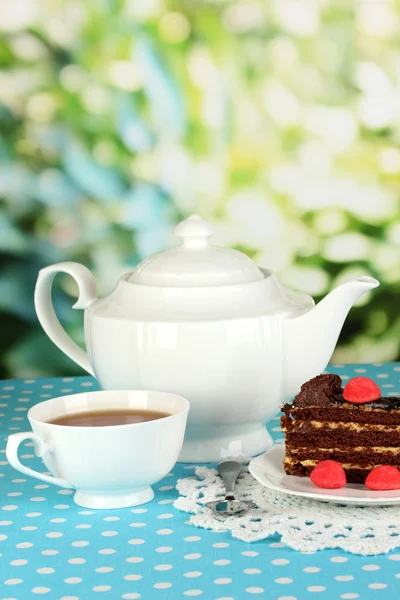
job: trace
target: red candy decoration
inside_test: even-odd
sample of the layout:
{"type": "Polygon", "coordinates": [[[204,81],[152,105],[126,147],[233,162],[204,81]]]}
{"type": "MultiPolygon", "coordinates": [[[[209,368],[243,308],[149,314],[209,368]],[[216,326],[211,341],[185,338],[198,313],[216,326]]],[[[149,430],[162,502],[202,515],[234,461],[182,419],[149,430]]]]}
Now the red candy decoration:
{"type": "Polygon", "coordinates": [[[320,488],[335,489],[346,486],[346,476],[343,467],[337,462],[333,460],[324,460],[316,465],[310,475],[311,481],[320,488]]]}
{"type": "Polygon", "coordinates": [[[400,471],[396,468],[389,465],[385,465],[374,468],[369,474],[366,479],[365,484],[370,490],[384,491],[385,490],[395,490],[400,489],[400,471]]]}
{"type": "Polygon", "coordinates": [[[357,377],[348,381],[343,391],[343,398],[351,403],[360,404],[370,402],[379,399],[381,396],[381,391],[377,384],[372,380],[366,377],[357,377]]]}

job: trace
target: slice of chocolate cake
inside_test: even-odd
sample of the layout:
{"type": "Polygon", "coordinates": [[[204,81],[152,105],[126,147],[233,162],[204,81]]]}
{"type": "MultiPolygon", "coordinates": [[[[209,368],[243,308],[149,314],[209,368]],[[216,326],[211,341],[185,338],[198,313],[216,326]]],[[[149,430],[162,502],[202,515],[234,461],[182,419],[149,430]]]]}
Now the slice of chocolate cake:
{"type": "Polygon", "coordinates": [[[355,404],[344,399],[341,377],[333,374],[318,375],[304,384],[292,404],[285,404],[282,409],[285,415],[281,418],[282,429],[285,433],[286,453],[284,463],[285,472],[290,475],[309,476],[314,467],[321,461],[329,459],[339,462],[344,467],[348,483],[364,483],[367,476],[374,467],[382,465],[392,465],[400,468],[400,397],[387,397],[360,404],[355,404]]]}

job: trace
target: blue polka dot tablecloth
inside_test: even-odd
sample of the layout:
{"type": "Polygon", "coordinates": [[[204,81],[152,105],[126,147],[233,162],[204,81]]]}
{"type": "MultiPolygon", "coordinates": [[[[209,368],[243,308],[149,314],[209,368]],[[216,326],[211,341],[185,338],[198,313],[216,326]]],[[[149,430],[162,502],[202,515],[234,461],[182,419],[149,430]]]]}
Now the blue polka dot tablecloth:
{"type": "MultiPolygon", "coordinates": [[[[177,465],[165,479],[154,486],[155,500],[139,508],[108,511],[85,510],[75,505],[72,499],[72,491],[43,484],[38,480],[24,477],[8,465],[5,455],[5,441],[10,433],[29,429],[26,415],[30,406],[47,398],[98,388],[96,381],[89,377],[72,378],[11,380],[0,383],[0,600],[28,600],[41,597],[51,600],[117,600],[175,600],[198,597],[207,600],[250,600],[255,597],[270,600],[396,600],[400,597],[400,551],[374,557],[363,557],[330,550],[311,554],[296,552],[283,545],[277,537],[251,544],[234,539],[228,532],[214,532],[195,528],[185,523],[188,516],[172,507],[177,494],[175,484],[178,478],[190,475],[193,465],[177,465]]],[[[344,380],[362,374],[376,379],[384,394],[400,395],[400,364],[331,366],[329,370],[340,374],[344,380]]],[[[35,468],[40,467],[40,460],[34,456],[31,442],[27,442],[19,456],[24,463],[35,468]]],[[[275,439],[282,438],[277,417],[267,426],[275,439]]]]}

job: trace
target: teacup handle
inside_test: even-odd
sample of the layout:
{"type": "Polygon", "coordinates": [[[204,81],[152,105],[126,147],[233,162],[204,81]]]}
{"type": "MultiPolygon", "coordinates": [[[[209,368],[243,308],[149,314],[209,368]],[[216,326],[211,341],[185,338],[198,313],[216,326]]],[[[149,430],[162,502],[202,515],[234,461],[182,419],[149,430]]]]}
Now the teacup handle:
{"type": "Polygon", "coordinates": [[[18,457],[18,448],[21,443],[26,440],[31,440],[34,442],[35,454],[39,457],[43,457],[47,452],[51,451],[51,446],[42,440],[39,436],[32,432],[23,432],[9,435],[6,448],[6,456],[9,463],[17,470],[24,474],[38,479],[51,484],[57,485],[64,488],[72,488],[72,485],[62,478],[46,475],[25,466],[21,463],[18,457]]]}

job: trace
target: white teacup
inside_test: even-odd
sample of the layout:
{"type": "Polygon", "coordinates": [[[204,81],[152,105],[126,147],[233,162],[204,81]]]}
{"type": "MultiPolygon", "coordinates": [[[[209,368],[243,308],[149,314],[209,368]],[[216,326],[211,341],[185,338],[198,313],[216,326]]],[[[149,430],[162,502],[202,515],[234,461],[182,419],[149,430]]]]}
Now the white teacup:
{"type": "Polygon", "coordinates": [[[62,487],[76,489],[74,500],[80,506],[91,508],[120,508],[142,504],[152,500],[155,494],[150,486],[164,477],[176,463],[182,446],[189,407],[189,401],[172,393],[150,391],[97,391],[55,398],[35,405],[27,413],[33,432],[16,433],[8,437],[6,453],[9,464],[23,473],[62,487]],[[93,427],[52,424],[47,422],[63,416],[83,412],[126,408],[131,409],[145,409],[170,413],[167,417],[141,423],[93,427]],[[18,447],[25,440],[33,440],[36,455],[41,457],[53,476],[38,472],[22,464],[18,457],[18,447]]]}

